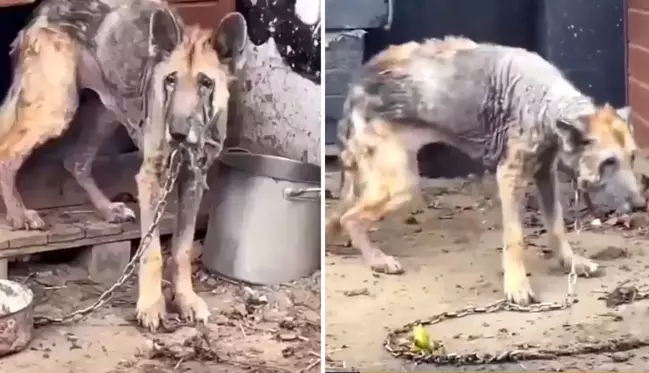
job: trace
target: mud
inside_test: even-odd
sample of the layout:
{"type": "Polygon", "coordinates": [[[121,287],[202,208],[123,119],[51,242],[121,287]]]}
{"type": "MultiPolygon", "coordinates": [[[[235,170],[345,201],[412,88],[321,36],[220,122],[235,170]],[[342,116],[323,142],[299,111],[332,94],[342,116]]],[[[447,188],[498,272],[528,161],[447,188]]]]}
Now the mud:
{"type": "MultiPolygon", "coordinates": [[[[494,179],[487,177],[484,181],[468,182],[464,180],[427,180],[424,184],[423,200],[377,224],[370,238],[389,254],[397,257],[406,270],[403,275],[384,275],[372,273],[355,250],[346,246],[342,237],[327,243],[325,305],[327,366],[330,370],[353,369],[380,371],[443,371],[450,367],[414,364],[408,361],[392,358],[382,346],[389,330],[443,311],[453,311],[469,305],[484,306],[502,298],[501,235],[500,211],[494,179]]],[[[569,239],[578,253],[597,259],[605,268],[605,275],[593,278],[579,278],[575,287],[579,302],[568,310],[534,314],[500,313],[477,315],[443,322],[427,329],[432,339],[442,341],[447,353],[496,352],[534,346],[554,349],[577,343],[591,343],[610,338],[649,338],[648,301],[633,299],[634,291],[647,291],[649,259],[646,254],[648,225],[644,216],[603,216],[601,225],[588,225],[593,220],[582,209],[573,207],[572,193],[566,185],[563,192],[568,225],[572,226],[576,216],[584,227],[580,232],[570,231],[569,239]]],[[[562,301],[567,295],[568,281],[554,254],[547,249],[547,238],[533,198],[528,198],[525,216],[528,245],[525,256],[531,283],[541,301],[562,301]]],[[[520,371],[525,370],[575,370],[626,371],[644,369],[649,359],[649,348],[630,351],[562,358],[549,361],[526,361],[508,364],[451,367],[454,370],[520,371]]],[[[336,173],[327,173],[327,188],[337,189],[336,173]]]]}
{"type": "MultiPolygon", "coordinates": [[[[194,280],[196,289],[209,305],[212,312],[210,322],[204,326],[187,325],[179,320],[171,308],[164,331],[154,334],[142,329],[135,324],[136,279],[131,280],[127,287],[118,291],[110,303],[80,321],[63,325],[50,325],[36,330],[32,343],[26,351],[0,359],[0,371],[18,373],[45,371],[50,373],[103,372],[107,373],[236,372],[282,373],[287,372],[318,372],[320,368],[320,273],[290,284],[274,287],[255,287],[217,278],[205,272],[196,265],[194,280]]],[[[85,271],[72,265],[56,264],[24,264],[10,272],[12,279],[28,284],[35,293],[36,304],[35,315],[60,316],[78,307],[92,303],[107,286],[90,281],[85,271]]],[[[165,284],[165,294],[169,295],[168,284],[165,284]]]]}

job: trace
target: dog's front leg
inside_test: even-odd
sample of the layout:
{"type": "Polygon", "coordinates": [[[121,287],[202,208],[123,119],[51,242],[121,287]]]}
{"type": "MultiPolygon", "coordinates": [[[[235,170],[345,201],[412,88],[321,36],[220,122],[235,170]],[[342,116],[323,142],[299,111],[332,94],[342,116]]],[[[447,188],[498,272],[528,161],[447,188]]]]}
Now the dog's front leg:
{"type": "Polygon", "coordinates": [[[510,149],[506,157],[498,167],[496,174],[502,211],[503,231],[503,239],[504,243],[503,252],[504,286],[504,291],[507,299],[521,305],[526,305],[535,301],[534,295],[529,282],[523,256],[524,252],[524,241],[522,219],[520,212],[527,182],[525,171],[525,156],[522,151],[510,149]]]}
{"type": "Polygon", "coordinates": [[[536,172],[534,178],[537,188],[542,210],[545,220],[546,227],[548,231],[549,243],[550,248],[559,254],[561,264],[569,270],[574,262],[576,273],[587,277],[597,271],[598,265],[589,259],[575,254],[566,236],[561,202],[559,197],[557,171],[552,165],[547,165],[536,172]]]}
{"type": "MultiPolygon", "coordinates": [[[[136,309],[139,322],[145,327],[153,331],[158,328],[165,315],[165,302],[162,290],[162,273],[163,265],[159,232],[157,226],[151,234],[151,238],[148,246],[140,259],[138,297],[136,309]]],[[[141,234],[145,234],[150,228],[154,220],[154,210],[161,196],[165,161],[164,154],[161,148],[154,152],[147,148],[149,144],[145,142],[143,151],[144,156],[141,168],[136,178],[138,187],[140,214],[141,234]]]]}
{"type": "Polygon", "coordinates": [[[202,298],[197,295],[193,288],[191,274],[192,245],[194,238],[197,216],[203,193],[203,182],[197,178],[201,176],[198,176],[186,161],[182,167],[178,180],[179,203],[177,211],[176,226],[172,243],[172,251],[174,267],[173,274],[173,285],[175,302],[179,309],[182,317],[189,321],[206,322],[210,314],[208,306],[202,298]]]}

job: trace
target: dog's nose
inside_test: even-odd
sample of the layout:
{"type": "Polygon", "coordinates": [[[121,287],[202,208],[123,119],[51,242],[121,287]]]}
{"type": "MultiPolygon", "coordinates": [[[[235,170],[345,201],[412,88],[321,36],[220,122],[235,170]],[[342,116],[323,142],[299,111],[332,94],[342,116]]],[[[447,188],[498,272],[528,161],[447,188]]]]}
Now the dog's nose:
{"type": "Polygon", "coordinates": [[[187,133],[176,131],[170,131],[170,134],[173,140],[178,141],[184,141],[187,137],[187,133]]]}

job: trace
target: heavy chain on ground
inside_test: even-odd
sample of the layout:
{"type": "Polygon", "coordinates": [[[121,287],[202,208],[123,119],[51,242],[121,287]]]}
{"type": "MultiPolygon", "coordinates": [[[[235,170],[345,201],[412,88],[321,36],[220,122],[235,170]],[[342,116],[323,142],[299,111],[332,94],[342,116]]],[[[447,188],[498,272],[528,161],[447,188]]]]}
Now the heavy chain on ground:
{"type": "MultiPolygon", "coordinates": [[[[442,312],[423,320],[416,320],[390,332],[384,343],[385,349],[394,357],[408,360],[418,363],[425,363],[441,365],[478,365],[504,363],[526,360],[552,360],[559,357],[574,356],[584,354],[598,354],[625,351],[649,346],[649,338],[641,338],[629,337],[601,340],[591,343],[577,343],[570,346],[555,349],[537,348],[527,345],[522,345],[520,349],[503,351],[498,353],[488,353],[472,352],[463,354],[446,352],[441,341],[434,342],[429,351],[420,350],[415,352],[412,348],[413,342],[407,337],[416,326],[431,326],[450,319],[457,319],[472,315],[506,312],[534,313],[567,310],[576,303],[575,290],[577,275],[574,260],[568,278],[568,289],[566,299],[562,302],[539,303],[528,306],[522,306],[503,299],[483,307],[468,306],[453,312],[442,312]]],[[[611,306],[649,298],[649,293],[643,293],[634,287],[624,287],[620,285],[617,289],[606,298],[607,305],[611,306]]],[[[575,221],[575,230],[579,232],[582,225],[575,221]]],[[[575,206],[579,201],[579,194],[575,193],[575,206]]]]}
{"type": "Polygon", "coordinates": [[[81,320],[85,316],[93,312],[104,305],[110,300],[117,289],[123,286],[128,279],[132,276],[138,264],[140,259],[151,242],[152,236],[158,226],[163,215],[167,204],[167,198],[173,189],[182,163],[182,148],[174,148],[169,157],[166,169],[163,188],[153,211],[153,221],[149,227],[143,235],[135,254],[124,269],[122,274],[118,280],[109,288],[101,294],[95,302],[88,306],[69,313],[61,317],[35,316],[34,321],[35,327],[40,327],[54,323],[62,323],[81,320]]]}

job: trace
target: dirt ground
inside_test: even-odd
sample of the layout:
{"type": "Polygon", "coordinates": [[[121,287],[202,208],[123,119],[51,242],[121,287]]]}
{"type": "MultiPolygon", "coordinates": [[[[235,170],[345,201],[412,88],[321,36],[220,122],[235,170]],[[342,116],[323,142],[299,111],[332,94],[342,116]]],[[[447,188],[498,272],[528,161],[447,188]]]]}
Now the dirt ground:
{"type": "MultiPolygon", "coordinates": [[[[501,234],[500,212],[494,180],[487,177],[484,183],[468,183],[463,180],[427,180],[423,192],[428,198],[427,203],[414,204],[407,209],[378,223],[371,236],[387,253],[396,256],[406,271],[403,275],[385,275],[372,273],[355,250],[345,245],[346,239],[341,237],[327,243],[325,321],[327,365],[330,370],[413,371],[448,370],[447,366],[416,365],[405,360],[392,358],[382,346],[389,330],[443,311],[453,311],[469,305],[480,306],[502,299],[501,234]]],[[[578,279],[576,287],[579,302],[569,310],[533,314],[507,313],[484,314],[446,321],[428,328],[431,338],[442,341],[447,353],[494,352],[536,346],[556,349],[576,343],[630,335],[649,338],[648,301],[637,301],[610,309],[602,298],[627,280],[639,288],[649,286],[646,230],[649,224],[646,214],[627,219],[611,219],[603,225],[569,233],[569,239],[577,252],[598,260],[605,268],[605,276],[578,279]]],[[[526,211],[528,246],[526,253],[526,262],[533,288],[542,301],[563,301],[567,292],[567,276],[547,247],[547,241],[538,212],[534,208],[534,201],[530,199],[526,211]]],[[[479,370],[577,370],[624,371],[645,369],[649,358],[649,349],[636,349],[631,351],[563,358],[549,361],[528,361],[496,365],[464,366],[452,369],[479,370]]],[[[337,173],[328,173],[327,187],[335,192],[337,173]]],[[[566,190],[564,207],[573,194],[566,190]]],[[[592,221],[580,215],[580,221],[592,221]]]]}
{"type": "MultiPolygon", "coordinates": [[[[290,284],[274,287],[261,287],[249,286],[211,276],[196,266],[194,285],[210,306],[212,313],[209,325],[201,327],[182,325],[171,313],[165,333],[151,334],[137,326],[134,321],[134,305],[137,297],[134,278],[127,287],[118,291],[110,303],[78,322],[62,325],[50,325],[37,329],[29,349],[0,359],[0,372],[31,373],[41,371],[52,373],[117,373],[224,372],[233,373],[246,372],[271,373],[320,372],[320,272],[290,284]]],[[[83,305],[91,304],[106,287],[89,280],[85,271],[68,264],[30,264],[16,266],[10,273],[13,280],[26,282],[34,291],[37,299],[36,314],[57,317],[83,305]]]]}

